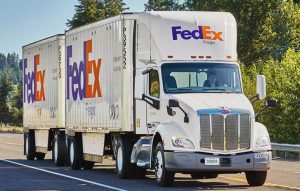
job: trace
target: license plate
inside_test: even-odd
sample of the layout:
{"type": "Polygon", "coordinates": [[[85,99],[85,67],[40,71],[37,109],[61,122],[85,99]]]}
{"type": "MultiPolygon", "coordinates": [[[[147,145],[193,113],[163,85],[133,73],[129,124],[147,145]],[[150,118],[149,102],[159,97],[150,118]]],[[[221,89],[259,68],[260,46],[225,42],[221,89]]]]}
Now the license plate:
{"type": "Polygon", "coordinates": [[[205,157],[205,165],[219,165],[220,163],[219,158],[209,157],[205,157]]]}

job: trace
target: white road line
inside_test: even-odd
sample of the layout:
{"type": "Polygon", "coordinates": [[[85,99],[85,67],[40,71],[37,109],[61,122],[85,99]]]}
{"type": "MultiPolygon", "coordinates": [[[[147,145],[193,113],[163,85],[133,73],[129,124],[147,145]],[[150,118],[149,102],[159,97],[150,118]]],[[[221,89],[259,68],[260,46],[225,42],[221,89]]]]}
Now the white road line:
{"type": "Polygon", "coordinates": [[[114,187],[107,185],[91,181],[79,178],[78,178],[71,176],[63,174],[50,171],[43,169],[42,169],[35,167],[30,166],[19,163],[4,159],[0,158],[0,160],[5,161],[5,162],[21,166],[36,170],[51,174],[63,177],[70,179],[71,179],[83,182],[94,185],[106,188],[113,190],[122,191],[128,191],[120,188],[114,187]]]}

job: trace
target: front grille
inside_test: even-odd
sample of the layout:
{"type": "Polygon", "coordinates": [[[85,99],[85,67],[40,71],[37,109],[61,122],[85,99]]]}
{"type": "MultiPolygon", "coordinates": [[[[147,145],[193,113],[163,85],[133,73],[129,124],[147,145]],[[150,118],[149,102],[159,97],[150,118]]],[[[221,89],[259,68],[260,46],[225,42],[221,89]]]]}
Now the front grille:
{"type": "Polygon", "coordinates": [[[200,114],[200,130],[201,136],[200,147],[203,149],[226,151],[245,149],[249,148],[250,146],[251,121],[249,114],[231,114],[227,115],[219,114],[200,114]]]}

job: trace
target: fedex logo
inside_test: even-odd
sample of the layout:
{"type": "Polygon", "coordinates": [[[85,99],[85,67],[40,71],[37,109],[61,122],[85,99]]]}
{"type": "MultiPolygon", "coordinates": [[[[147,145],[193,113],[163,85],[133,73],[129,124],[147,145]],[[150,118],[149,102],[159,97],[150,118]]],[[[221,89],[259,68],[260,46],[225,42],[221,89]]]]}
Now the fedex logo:
{"type": "Polygon", "coordinates": [[[189,30],[181,30],[181,26],[175,26],[173,27],[172,28],[172,32],[173,40],[177,40],[178,39],[178,35],[180,35],[181,38],[185,40],[188,40],[192,38],[198,40],[196,39],[211,40],[216,40],[223,41],[222,36],[221,38],[222,32],[217,32],[212,30],[211,31],[209,26],[198,26],[198,29],[196,30],[191,31],[189,30]]]}
{"type": "Polygon", "coordinates": [[[24,81],[23,85],[24,91],[24,104],[27,100],[28,103],[32,103],[40,101],[45,101],[44,83],[45,75],[45,70],[40,71],[39,72],[38,67],[40,64],[40,55],[38,54],[34,56],[34,71],[27,71],[28,66],[27,59],[26,57],[24,60],[23,69],[24,81]]]}
{"type": "Polygon", "coordinates": [[[83,42],[83,59],[79,63],[75,62],[71,65],[70,60],[72,57],[72,45],[67,47],[67,57],[66,55],[67,61],[67,99],[69,99],[72,95],[72,99],[76,101],[78,98],[83,101],[83,98],[88,98],[101,97],[101,90],[100,86],[99,77],[101,65],[102,60],[99,58],[96,63],[96,60],[89,60],[89,54],[92,53],[92,40],[88,40],[83,42]],[[90,81],[90,77],[92,74],[94,77],[94,82],[90,81]]]}

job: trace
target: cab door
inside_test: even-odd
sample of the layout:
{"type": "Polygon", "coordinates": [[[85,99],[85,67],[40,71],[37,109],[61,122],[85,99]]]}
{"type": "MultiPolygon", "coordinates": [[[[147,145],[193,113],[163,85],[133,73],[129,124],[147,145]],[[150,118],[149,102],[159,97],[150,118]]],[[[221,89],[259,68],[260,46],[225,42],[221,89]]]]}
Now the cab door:
{"type": "Polygon", "coordinates": [[[146,118],[148,131],[149,134],[153,134],[155,131],[156,127],[160,124],[162,119],[161,112],[161,105],[160,93],[161,95],[160,88],[161,84],[159,76],[159,72],[157,67],[150,67],[149,69],[148,67],[147,82],[147,88],[146,93],[144,97],[144,99],[147,103],[147,120],[146,118]]]}

